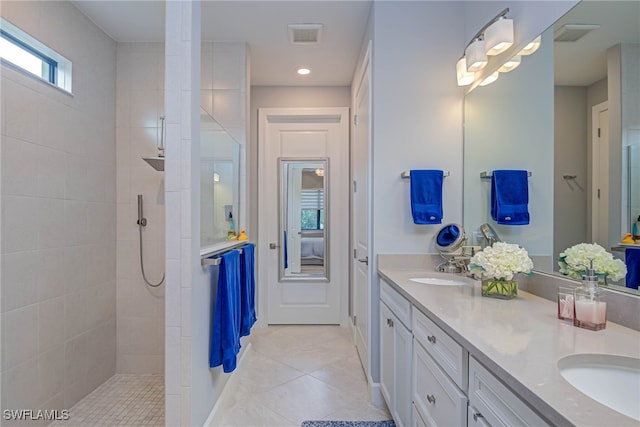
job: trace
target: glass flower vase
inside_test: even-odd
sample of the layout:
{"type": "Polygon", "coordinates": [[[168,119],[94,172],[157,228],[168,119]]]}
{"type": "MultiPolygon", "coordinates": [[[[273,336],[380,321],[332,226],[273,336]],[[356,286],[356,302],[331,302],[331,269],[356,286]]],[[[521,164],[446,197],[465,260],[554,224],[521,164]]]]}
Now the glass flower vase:
{"type": "Polygon", "coordinates": [[[488,278],[482,280],[482,296],[491,297],[501,299],[512,299],[517,296],[518,282],[515,280],[508,280],[502,279],[488,278]]]}

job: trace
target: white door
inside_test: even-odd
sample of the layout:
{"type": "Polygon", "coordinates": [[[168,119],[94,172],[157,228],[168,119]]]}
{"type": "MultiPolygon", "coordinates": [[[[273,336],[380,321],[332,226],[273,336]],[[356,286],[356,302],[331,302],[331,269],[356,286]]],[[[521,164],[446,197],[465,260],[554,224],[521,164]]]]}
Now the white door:
{"type": "MultiPolygon", "coordinates": [[[[258,225],[259,239],[259,291],[268,296],[261,299],[261,312],[266,314],[267,324],[348,324],[348,296],[349,176],[349,108],[263,108],[258,111],[259,165],[258,225]],[[291,254],[284,258],[289,245],[299,245],[295,240],[285,239],[282,224],[286,222],[280,216],[288,202],[282,200],[281,181],[288,178],[279,176],[283,163],[296,161],[327,161],[326,172],[322,172],[326,179],[326,209],[324,213],[325,228],[320,232],[324,237],[324,278],[308,277],[298,278],[287,265],[286,272],[283,263],[291,259],[291,254]]],[[[288,220],[294,221],[295,217],[289,216],[288,220]]],[[[291,228],[287,234],[293,234],[291,228]]]]}
{"type": "Polygon", "coordinates": [[[604,102],[593,107],[593,120],[592,179],[592,241],[606,248],[609,244],[609,234],[608,230],[609,218],[609,120],[608,103],[604,102]]]}
{"type": "Polygon", "coordinates": [[[369,336],[370,332],[369,323],[371,306],[370,293],[370,261],[371,256],[369,252],[370,222],[370,207],[369,203],[370,185],[369,175],[370,171],[370,78],[369,55],[367,55],[363,63],[363,71],[355,93],[354,134],[352,152],[352,171],[353,177],[352,200],[352,238],[354,254],[352,260],[352,310],[354,329],[354,341],[365,372],[369,377],[369,336]]]}

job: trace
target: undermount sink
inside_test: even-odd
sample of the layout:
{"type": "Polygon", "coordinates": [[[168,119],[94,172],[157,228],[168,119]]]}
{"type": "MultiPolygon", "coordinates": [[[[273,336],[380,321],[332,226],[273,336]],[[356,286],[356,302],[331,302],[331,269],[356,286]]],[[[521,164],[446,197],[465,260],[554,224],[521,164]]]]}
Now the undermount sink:
{"type": "Polygon", "coordinates": [[[430,278],[411,278],[410,280],[414,282],[425,284],[441,286],[459,286],[466,285],[467,282],[459,280],[436,278],[428,277],[430,278]]]}
{"type": "Polygon", "coordinates": [[[592,399],[624,415],[640,421],[640,406],[638,402],[640,390],[640,359],[631,357],[601,354],[574,354],[561,358],[558,362],[558,367],[562,377],[574,387],[592,399]]]}

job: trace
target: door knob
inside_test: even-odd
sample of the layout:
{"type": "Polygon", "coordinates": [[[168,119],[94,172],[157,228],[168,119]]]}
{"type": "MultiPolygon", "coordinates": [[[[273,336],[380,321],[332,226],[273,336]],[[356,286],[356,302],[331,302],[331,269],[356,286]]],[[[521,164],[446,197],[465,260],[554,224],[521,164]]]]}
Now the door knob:
{"type": "Polygon", "coordinates": [[[363,258],[356,259],[360,262],[366,264],[364,265],[368,265],[368,256],[366,256],[363,258]]]}
{"type": "Polygon", "coordinates": [[[275,243],[269,243],[269,249],[276,249],[280,247],[280,246],[275,243]]]}

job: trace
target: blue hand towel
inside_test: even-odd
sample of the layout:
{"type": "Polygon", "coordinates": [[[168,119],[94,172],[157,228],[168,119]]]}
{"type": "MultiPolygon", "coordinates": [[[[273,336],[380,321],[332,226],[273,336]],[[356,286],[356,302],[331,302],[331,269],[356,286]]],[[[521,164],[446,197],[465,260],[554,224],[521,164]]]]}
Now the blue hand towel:
{"type": "Polygon", "coordinates": [[[528,210],[528,172],[524,170],[494,170],[492,174],[491,187],[491,218],[499,224],[508,225],[525,225],[530,223],[530,216],[528,210]]]}
{"type": "Polygon", "coordinates": [[[243,247],[242,253],[240,257],[241,306],[240,325],[240,336],[245,336],[250,334],[250,330],[257,319],[255,311],[255,290],[254,251],[255,245],[250,244],[243,247]]]}
{"type": "Polygon", "coordinates": [[[240,276],[239,253],[236,249],[220,255],[221,261],[219,265],[216,299],[212,322],[209,361],[210,368],[222,365],[225,373],[232,372],[236,367],[236,356],[240,349],[240,276]]]}
{"type": "Polygon", "coordinates": [[[639,289],[640,281],[640,248],[633,248],[629,247],[625,249],[625,261],[627,269],[626,280],[626,287],[635,289],[639,289]]]}
{"type": "Polygon", "coordinates": [[[444,174],[442,170],[410,170],[410,184],[411,208],[414,224],[441,224],[443,216],[442,199],[442,189],[444,174]]]}

